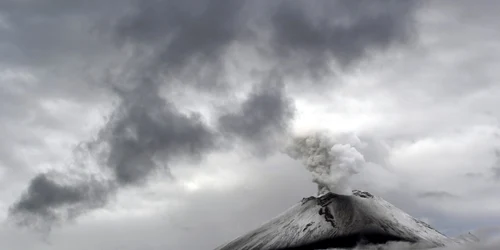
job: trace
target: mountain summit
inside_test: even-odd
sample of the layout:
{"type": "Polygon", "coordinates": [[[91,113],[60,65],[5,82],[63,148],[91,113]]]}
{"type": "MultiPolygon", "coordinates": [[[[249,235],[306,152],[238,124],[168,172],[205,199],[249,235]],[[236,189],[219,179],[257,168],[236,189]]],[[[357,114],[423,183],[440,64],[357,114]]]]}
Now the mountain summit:
{"type": "Polygon", "coordinates": [[[391,241],[400,241],[418,244],[429,248],[453,244],[459,244],[468,239],[452,239],[439,232],[426,223],[414,218],[383,199],[364,191],[354,190],[352,195],[340,195],[329,192],[318,197],[307,197],[280,215],[252,231],[216,249],[217,250],[273,250],[302,249],[306,250],[336,248],[352,248],[358,245],[381,244],[391,241]]]}

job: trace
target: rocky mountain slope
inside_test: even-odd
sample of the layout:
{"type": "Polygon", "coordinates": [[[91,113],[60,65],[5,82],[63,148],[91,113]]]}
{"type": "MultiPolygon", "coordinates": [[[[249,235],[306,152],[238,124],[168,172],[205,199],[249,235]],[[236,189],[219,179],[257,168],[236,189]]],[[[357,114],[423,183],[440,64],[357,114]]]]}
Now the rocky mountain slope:
{"type": "Polygon", "coordinates": [[[355,190],[352,195],[340,195],[332,193],[327,193],[319,197],[312,197],[306,198],[283,213],[260,227],[216,249],[217,250],[266,250],[305,249],[351,248],[361,244],[381,244],[390,241],[403,241],[418,244],[423,247],[428,248],[453,244],[459,244],[471,238],[462,238],[452,239],[442,234],[427,224],[409,215],[383,199],[366,192],[355,190]]]}

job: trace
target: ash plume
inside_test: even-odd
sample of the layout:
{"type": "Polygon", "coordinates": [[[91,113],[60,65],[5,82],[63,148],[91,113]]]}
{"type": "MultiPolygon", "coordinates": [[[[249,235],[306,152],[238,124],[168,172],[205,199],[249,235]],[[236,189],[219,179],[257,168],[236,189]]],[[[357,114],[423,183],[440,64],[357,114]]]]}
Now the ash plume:
{"type": "MultiPolygon", "coordinates": [[[[105,35],[107,43],[115,45],[119,54],[130,49],[132,56],[115,69],[103,68],[101,72],[122,72],[113,74],[103,73],[102,87],[120,101],[95,139],[82,142],[84,148],[97,162],[99,173],[79,175],[63,172],[50,176],[42,172],[31,180],[26,191],[10,209],[10,215],[28,227],[43,221],[48,229],[53,225],[105,206],[111,197],[123,187],[140,186],[157,170],[166,169],[180,159],[200,161],[205,154],[219,149],[219,140],[225,140],[232,144],[249,144],[255,149],[273,153],[274,141],[287,134],[294,114],[293,99],[286,91],[288,87],[297,85],[293,78],[298,74],[309,76],[325,75],[331,63],[348,68],[365,59],[374,51],[384,51],[393,45],[410,42],[415,4],[411,1],[281,1],[205,0],[126,1],[130,11],[113,20],[107,30],[101,30],[105,35]],[[228,93],[238,91],[240,86],[227,83],[225,62],[230,60],[228,51],[234,44],[246,44],[261,59],[273,62],[266,71],[274,75],[253,86],[253,91],[232,112],[223,112],[215,107],[212,111],[216,116],[217,126],[210,126],[203,115],[196,110],[187,111],[176,105],[176,97],[172,90],[191,90],[216,97],[223,104],[228,93]],[[67,177],[77,180],[67,183],[61,183],[67,177]]],[[[304,159],[318,184],[333,191],[345,187],[344,182],[362,166],[363,158],[351,144],[336,144],[328,138],[314,137],[297,139],[292,155],[298,159],[304,159]]],[[[93,13],[87,22],[100,23],[93,10],[85,10],[93,13]]],[[[196,103],[196,95],[191,100],[196,103]]]]}
{"type": "Polygon", "coordinates": [[[75,218],[90,210],[104,206],[115,189],[112,183],[100,181],[91,177],[87,180],[76,183],[66,184],[58,182],[57,179],[62,179],[60,174],[43,173],[38,175],[31,180],[27,192],[10,209],[11,216],[15,217],[16,223],[22,226],[28,226],[46,233],[50,231],[53,226],[75,218]]]}
{"type": "Polygon", "coordinates": [[[286,134],[290,121],[293,117],[294,113],[294,108],[292,100],[286,95],[282,78],[273,74],[266,78],[262,85],[251,92],[247,98],[234,113],[223,114],[219,119],[219,129],[222,134],[249,142],[253,146],[251,150],[255,151],[258,155],[268,155],[276,150],[281,140],[286,134]]]}
{"type": "Polygon", "coordinates": [[[363,156],[355,147],[361,143],[357,137],[352,136],[350,141],[343,143],[332,135],[320,132],[294,138],[286,150],[287,154],[293,158],[302,161],[307,170],[311,172],[314,182],[318,184],[318,195],[328,192],[350,195],[352,191],[349,186],[349,178],[353,175],[358,173],[365,164],[365,160],[363,156]]]}
{"type": "Polygon", "coordinates": [[[303,74],[317,78],[326,75],[333,65],[341,69],[348,69],[369,57],[374,51],[383,51],[392,46],[408,43],[413,39],[413,31],[414,19],[413,12],[416,7],[417,3],[413,1],[387,1],[383,0],[367,1],[353,1],[345,0],[335,1],[323,0],[317,1],[313,4],[306,0],[297,1],[280,1],[271,18],[271,25],[273,32],[270,51],[279,61],[283,70],[292,75],[303,74]]]}
{"type": "Polygon", "coordinates": [[[159,167],[157,160],[167,163],[173,155],[185,155],[198,158],[206,151],[214,147],[214,134],[203,122],[198,114],[194,113],[190,115],[181,114],[174,106],[158,95],[158,86],[152,83],[144,82],[135,89],[129,93],[123,93],[122,103],[114,112],[110,120],[99,134],[98,140],[94,143],[103,144],[109,149],[104,160],[106,166],[112,170],[114,178],[120,185],[136,184],[141,182],[153,171],[159,167]]]}
{"type": "MultiPolygon", "coordinates": [[[[57,222],[75,218],[91,210],[105,206],[114,192],[122,187],[143,184],[152,172],[168,165],[174,156],[178,159],[183,156],[193,160],[199,160],[204,153],[215,148],[215,137],[213,133],[202,121],[199,114],[195,113],[188,115],[179,112],[176,108],[159,95],[158,85],[145,81],[129,92],[117,91],[121,98],[121,103],[113,112],[108,122],[100,131],[96,140],[85,142],[85,147],[98,163],[103,174],[110,173],[110,177],[106,179],[97,179],[90,175],[77,178],[77,182],[64,185],[59,184],[52,178],[47,178],[45,173],[39,174],[31,181],[27,191],[9,210],[19,224],[33,226],[39,228],[40,224],[49,229],[57,222]]],[[[65,176],[63,172],[54,177],[65,176]]]]}

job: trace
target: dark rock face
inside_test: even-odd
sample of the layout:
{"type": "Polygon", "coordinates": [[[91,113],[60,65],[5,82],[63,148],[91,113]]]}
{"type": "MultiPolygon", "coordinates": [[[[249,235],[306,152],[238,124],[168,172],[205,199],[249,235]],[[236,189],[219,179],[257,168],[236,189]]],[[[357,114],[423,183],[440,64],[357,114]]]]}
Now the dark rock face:
{"type": "Polygon", "coordinates": [[[393,206],[386,201],[367,192],[355,190],[351,196],[327,193],[319,197],[307,197],[281,215],[249,233],[240,237],[216,249],[220,250],[280,250],[295,249],[308,250],[332,248],[352,248],[358,245],[373,244],[382,244],[390,241],[423,242],[430,246],[443,246],[449,239],[425,223],[414,218],[393,206]]]}
{"type": "Polygon", "coordinates": [[[374,196],[367,192],[356,190],[354,190],[353,193],[353,195],[364,198],[374,198],[374,196]]]}
{"type": "Polygon", "coordinates": [[[408,241],[408,240],[395,236],[388,235],[379,233],[365,233],[363,234],[357,233],[353,234],[344,236],[340,236],[333,239],[327,239],[309,243],[302,245],[283,248],[277,248],[271,250],[310,250],[325,249],[338,248],[345,249],[354,248],[358,246],[373,244],[384,244],[388,242],[397,241],[408,241]]]}

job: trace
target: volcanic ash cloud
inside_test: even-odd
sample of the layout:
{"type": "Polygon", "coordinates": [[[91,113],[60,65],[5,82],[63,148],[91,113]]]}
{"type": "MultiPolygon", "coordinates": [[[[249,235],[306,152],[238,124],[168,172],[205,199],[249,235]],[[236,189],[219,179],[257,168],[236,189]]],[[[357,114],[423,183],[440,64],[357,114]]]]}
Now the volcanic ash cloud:
{"type": "Polygon", "coordinates": [[[286,153],[294,159],[302,161],[307,170],[311,172],[314,182],[318,184],[318,196],[329,191],[335,193],[349,195],[352,191],[349,186],[349,180],[351,176],[358,173],[365,164],[365,160],[362,154],[355,148],[362,145],[358,137],[352,135],[347,138],[340,138],[327,133],[315,133],[310,135],[294,137],[286,149],[286,153]]]}

